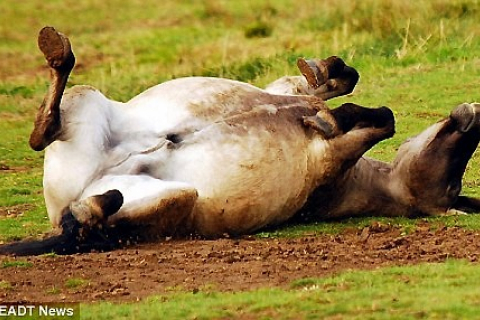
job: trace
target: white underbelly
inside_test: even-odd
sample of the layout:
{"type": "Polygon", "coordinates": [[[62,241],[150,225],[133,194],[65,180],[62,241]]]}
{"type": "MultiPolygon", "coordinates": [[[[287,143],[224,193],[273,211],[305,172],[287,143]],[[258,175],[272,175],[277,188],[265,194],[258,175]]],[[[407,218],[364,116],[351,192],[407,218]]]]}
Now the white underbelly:
{"type": "Polygon", "coordinates": [[[214,136],[212,131],[205,135],[212,138],[175,150],[161,170],[163,179],[185,182],[196,188],[198,197],[195,213],[196,228],[202,230],[207,234],[215,235],[218,229],[224,232],[231,230],[241,233],[263,226],[268,223],[277,223],[285,220],[302,207],[306,200],[309,192],[305,183],[308,178],[307,150],[305,140],[297,141],[278,139],[270,132],[255,130],[243,136],[214,136]]]}
{"type": "Polygon", "coordinates": [[[223,124],[216,124],[190,135],[183,141],[176,143],[166,140],[156,142],[159,147],[148,152],[130,152],[126,160],[106,170],[105,175],[147,175],[163,181],[182,182],[195,188],[198,193],[198,199],[194,210],[196,219],[196,229],[207,235],[215,235],[220,228],[222,233],[231,230],[245,232],[269,223],[278,223],[287,219],[304,205],[311,188],[306,183],[309,178],[307,141],[300,136],[296,139],[281,137],[260,128],[250,128],[246,131],[230,131],[230,126],[223,124]]]}

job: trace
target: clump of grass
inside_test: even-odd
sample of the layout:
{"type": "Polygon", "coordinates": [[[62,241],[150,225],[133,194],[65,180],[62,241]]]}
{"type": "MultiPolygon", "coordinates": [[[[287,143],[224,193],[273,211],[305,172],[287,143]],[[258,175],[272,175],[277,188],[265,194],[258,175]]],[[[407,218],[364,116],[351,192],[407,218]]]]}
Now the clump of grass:
{"type": "Polygon", "coordinates": [[[35,92],[34,88],[21,85],[12,86],[7,84],[0,84],[0,94],[11,96],[19,96],[23,98],[30,98],[34,96],[35,92]]]}
{"type": "Polygon", "coordinates": [[[271,63],[268,59],[260,58],[253,58],[245,62],[238,64],[234,64],[226,66],[222,66],[215,68],[211,68],[203,71],[200,75],[210,77],[224,77],[246,82],[250,82],[254,80],[259,76],[263,74],[271,67],[271,63]]]}
{"type": "Polygon", "coordinates": [[[12,268],[10,267],[25,268],[32,267],[33,265],[33,263],[26,261],[18,260],[14,260],[16,261],[6,261],[2,262],[1,267],[2,268],[12,268]]]}
{"type": "Polygon", "coordinates": [[[49,253],[47,253],[42,255],[42,257],[50,258],[54,258],[58,257],[58,254],[57,254],[53,252],[49,253]]]}
{"type": "Polygon", "coordinates": [[[13,288],[13,287],[10,282],[6,281],[7,280],[3,280],[1,281],[0,282],[0,290],[6,291],[8,290],[12,290],[13,288]]]}
{"type": "Polygon", "coordinates": [[[201,18],[207,19],[228,17],[229,15],[227,11],[220,1],[216,0],[208,0],[203,2],[203,10],[201,14],[201,18]]]}
{"type": "Polygon", "coordinates": [[[69,288],[70,289],[75,289],[83,286],[87,284],[88,282],[87,280],[79,278],[70,278],[65,281],[65,287],[69,288]]]}
{"type": "Polygon", "coordinates": [[[49,294],[53,295],[61,293],[61,290],[58,288],[54,286],[51,286],[53,287],[47,290],[46,291],[47,294],[49,294]]]}
{"type": "Polygon", "coordinates": [[[299,15],[305,17],[299,21],[299,27],[306,32],[315,32],[323,35],[324,39],[332,38],[334,48],[342,50],[349,46],[354,48],[356,55],[381,56],[413,62],[435,53],[445,47],[465,47],[474,46],[471,37],[478,33],[474,17],[480,10],[480,2],[471,0],[455,1],[441,0],[427,1],[369,0],[354,2],[346,0],[338,0],[334,6],[329,2],[322,2],[317,4],[314,11],[308,6],[302,6],[299,15]]]}
{"type": "Polygon", "coordinates": [[[445,0],[440,1],[432,1],[431,5],[433,10],[436,12],[439,17],[450,19],[459,19],[469,17],[474,17],[479,13],[480,9],[480,5],[478,1],[465,0],[455,1],[445,0]]]}
{"type": "Polygon", "coordinates": [[[272,35],[273,31],[273,27],[269,24],[263,21],[257,21],[247,26],[245,30],[245,37],[248,38],[266,38],[272,35]]]}

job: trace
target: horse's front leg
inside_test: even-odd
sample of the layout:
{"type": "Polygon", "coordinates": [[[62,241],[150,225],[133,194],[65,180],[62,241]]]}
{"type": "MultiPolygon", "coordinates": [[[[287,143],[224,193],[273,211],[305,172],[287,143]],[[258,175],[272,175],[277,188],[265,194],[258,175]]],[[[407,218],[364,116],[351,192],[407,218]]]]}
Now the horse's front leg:
{"type": "Polygon", "coordinates": [[[359,74],[354,68],[347,65],[345,63],[342,59],[336,56],[332,56],[324,60],[318,59],[306,59],[300,58],[297,62],[297,66],[307,81],[310,88],[314,88],[314,95],[324,100],[328,100],[333,98],[351,93],[355,87],[359,79],[359,74]]]}
{"type": "Polygon", "coordinates": [[[142,241],[154,239],[160,237],[192,234],[191,224],[193,211],[198,195],[196,189],[186,183],[171,181],[164,181],[144,175],[139,176],[123,175],[116,176],[112,175],[99,180],[86,189],[81,200],[74,201],[63,210],[59,229],[61,233],[43,240],[25,241],[0,246],[0,254],[35,255],[53,252],[59,254],[70,254],[95,250],[112,250],[130,241],[142,241]]]}
{"type": "Polygon", "coordinates": [[[285,76],[273,82],[266,87],[266,91],[275,94],[306,95],[311,95],[319,97],[323,100],[327,100],[339,96],[345,95],[352,92],[359,79],[359,73],[352,67],[346,65],[342,59],[335,56],[324,59],[307,59],[299,58],[297,62],[298,67],[303,76],[285,76]]]}
{"type": "Polygon", "coordinates": [[[0,246],[0,254],[4,254],[21,256],[30,255],[37,255],[49,253],[64,254],[70,254],[95,250],[112,250],[119,245],[117,239],[109,239],[108,232],[104,227],[105,223],[109,216],[117,212],[123,203],[123,195],[117,190],[110,190],[102,194],[87,198],[81,201],[77,201],[64,208],[59,228],[54,231],[55,233],[42,240],[25,240],[0,246]]]}
{"type": "Polygon", "coordinates": [[[333,151],[329,157],[321,159],[320,168],[328,165],[331,170],[329,178],[324,181],[313,191],[301,213],[304,217],[325,218],[334,218],[359,215],[367,213],[377,201],[375,197],[382,197],[381,193],[376,193],[376,185],[381,184],[383,174],[373,167],[388,169],[388,164],[375,164],[361,159],[365,152],[379,142],[392,136],[395,130],[393,112],[385,107],[371,109],[352,104],[345,104],[329,112],[334,119],[333,130],[325,130],[324,117],[320,114],[304,118],[304,124],[322,136],[326,141],[327,148],[333,151]]]}

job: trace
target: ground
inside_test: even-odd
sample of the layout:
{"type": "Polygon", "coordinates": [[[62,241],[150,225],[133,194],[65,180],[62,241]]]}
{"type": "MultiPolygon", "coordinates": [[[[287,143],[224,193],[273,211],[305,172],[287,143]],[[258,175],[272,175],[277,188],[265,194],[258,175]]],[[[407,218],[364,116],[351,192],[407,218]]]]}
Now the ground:
{"type": "Polygon", "coordinates": [[[435,227],[427,223],[421,223],[409,232],[388,224],[374,223],[370,226],[360,229],[350,229],[336,235],[307,235],[295,238],[269,238],[247,237],[236,239],[202,240],[167,240],[156,243],[133,246],[111,252],[83,254],[67,256],[13,257],[1,257],[0,280],[0,300],[6,302],[48,302],[137,301],[150,296],[181,290],[194,292],[211,290],[228,291],[249,290],[262,287],[290,287],[293,281],[304,278],[329,276],[346,270],[373,269],[386,266],[414,264],[424,262],[442,262],[449,258],[458,258],[476,262],[480,255],[480,233],[456,227],[435,227]]]}

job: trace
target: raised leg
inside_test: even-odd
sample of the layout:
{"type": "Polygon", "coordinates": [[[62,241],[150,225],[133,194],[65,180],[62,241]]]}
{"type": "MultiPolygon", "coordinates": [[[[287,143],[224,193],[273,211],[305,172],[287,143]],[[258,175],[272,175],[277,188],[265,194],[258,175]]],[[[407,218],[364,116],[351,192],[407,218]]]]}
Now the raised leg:
{"type": "Polygon", "coordinates": [[[61,130],[60,107],[61,100],[69,75],[75,64],[75,58],[68,38],[61,34],[51,27],[45,27],[40,32],[38,38],[38,45],[40,49],[44,54],[51,73],[51,83],[48,91],[37,113],[33,131],[31,134],[29,143],[32,148],[37,151],[43,150],[52,142],[56,139],[61,130]]]}
{"type": "Polygon", "coordinates": [[[297,66],[302,74],[306,79],[309,85],[315,89],[326,83],[329,79],[333,79],[339,76],[343,71],[346,66],[343,60],[335,56],[332,56],[328,58],[323,60],[319,59],[309,59],[299,58],[297,61],[297,66]]]}
{"type": "Polygon", "coordinates": [[[316,59],[308,60],[301,58],[297,61],[297,65],[303,76],[286,76],[279,79],[268,85],[265,90],[273,94],[308,95],[313,95],[325,100],[350,93],[352,92],[359,78],[358,72],[353,68],[345,64],[343,60],[335,56],[322,60],[316,59]]]}
{"type": "Polygon", "coordinates": [[[334,149],[339,151],[335,154],[338,159],[338,163],[343,163],[342,169],[345,170],[353,166],[364,154],[367,151],[379,142],[393,136],[395,132],[395,122],[393,113],[388,107],[383,107],[371,109],[348,103],[331,111],[336,121],[338,129],[340,133],[331,139],[331,144],[334,149]]]}
{"type": "MultiPolygon", "coordinates": [[[[298,221],[306,221],[310,219],[335,218],[376,213],[370,210],[375,206],[379,199],[385,199],[384,192],[377,192],[377,185],[382,185],[383,181],[389,181],[383,178],[384,172],[388,174],[390,166],[384,162],[366,160],[362,155],[379,142],[394,135],[395,127],[394,119],[392,111],[385,107],[374,109],[367,108],[351,104],[345,104],[336,109],[332,110],[332,115],[335,119],[336,132],[333,136],[328,138],[328,147],[335,151],[328,160],[335,165],[336,170],[332,172],[332,178],[313,191],[303,209],[297,216],[298,221]]],[[[318,131],[316,126],[305,123],[308,127],[318,131]]],[[[388,206],[381,206],[381,210],[388,210],[388,206]]],[[[324,136],[323,129],[319,133],[324,136]]],[[[309,121],[316,122],[315,118],[309,121]]]]}
{"type": "Polygon", "coordinates": [[[341,58],[333,56],[324,60],[314,59],[307,60],[302,58],[298,59],[297,66],[307,81],[309,86],[315,90],[314,95],[326,100],[336,97],[348,94],[352,92],[359,79],[359,74],[355,69],[345,64],[341,58]]]}
{"type": "Polygon", "coordinates": [[[369,149],[382,140],[392,137],[395,131],[395,123],[393,113],[389,108],[385,107],[376,108],[372,109],[349,103],[347,103],[331,111],[331,116],[333,116],[335,125],[331,126],[330,122],[326,122],[323,118],[321,114],[304,118],[304,124],[321,134],[324,138],[329,140],[329,144],[332,149],[337,151],[334,154],[334,163],[342,164],[339,168],[339,173],[344,172],[355,164],[369,149]]]}
{"type": "Polygon", "coordinates": [[[377,128],[386,129],[387,137],[391,137],[394,133],[394,124],[393,113],[387,107],[373,108],[367,108],[351,103],[345,103],[339,107],[330,111],[335,121],[335,126],[333,126],[328,122],[325,121],[321,111],[314,116],[305,116],[303,119],[305,125],[311,127],[328,139],[339,136],[355,129],[368,128],[377,128]]]}

